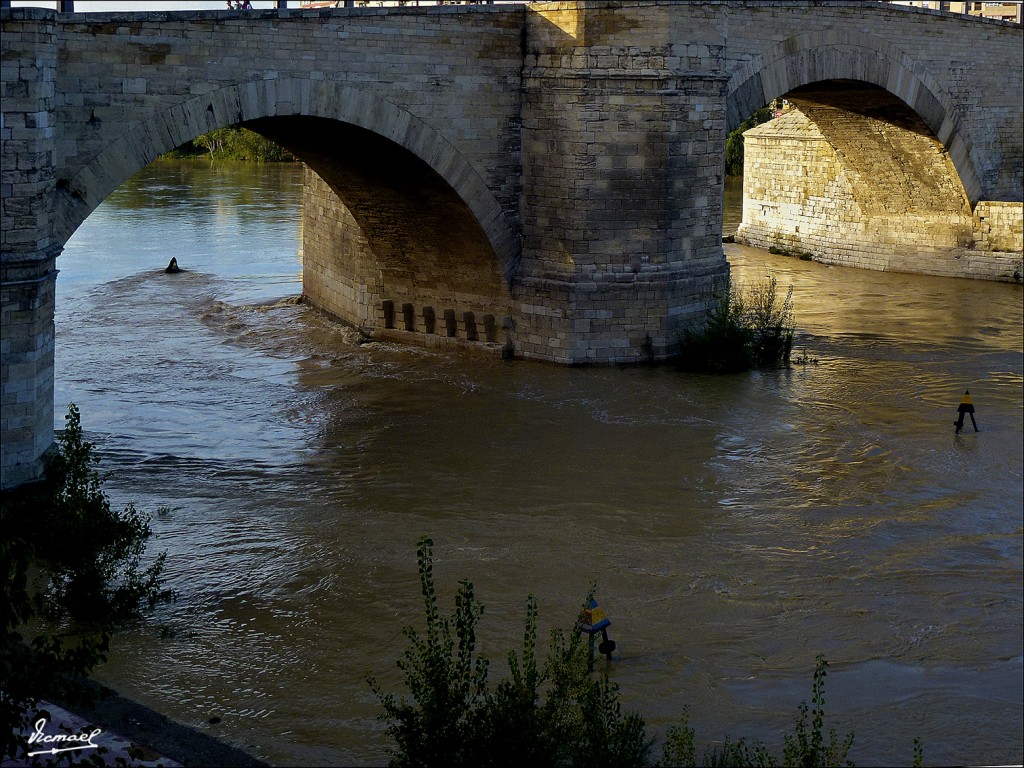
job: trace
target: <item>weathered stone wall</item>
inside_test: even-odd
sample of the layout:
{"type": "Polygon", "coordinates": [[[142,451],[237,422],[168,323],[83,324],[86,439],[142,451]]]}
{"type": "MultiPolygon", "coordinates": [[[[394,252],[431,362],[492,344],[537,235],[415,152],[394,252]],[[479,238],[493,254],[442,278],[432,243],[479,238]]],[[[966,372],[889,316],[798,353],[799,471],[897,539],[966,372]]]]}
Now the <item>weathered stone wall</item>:
{"type": "Polygon", "coordinates": [[[727,69],[728,129],[733,130],[754,111],[800,86],[835,79],[857,80],[884,88],[910,106],[946,149],[972,205],[982,200],[1024,200],[1024,115],[1019,104],[1024,82],[1021,54],[1024,44],[1024,30],[1020,25],[887,4],[852,1],[807,4],[777,0],[773,2],[729,2],[727,69]]]}
{"type": "Polygon", "coordinates": [[[516,287],[517,348],[525,355],[569,362],[623,362],[672,354],[680,327],[703,313],[705,295],[714,281],[728,273],[720,245],[722,163],[725,117],[721,96],[722,46],[676,44],[676,28],[683,26],[692,40],[724,38],[724,7],[689,4],[581,4],[566,2],[537,4],[528,18],[523,113],[523,229],[525,248],[516,287]]]}
{"type": "Polygon", "coordinates": [[[0,289],[0,353],[3,357],[2,386],[0,390],[0,433],[2,437],[2,472],[0,487],[10,487],[39,477],[42,470],[42,456],[53,443],[53,394],[55,271],[53,257],[37,261],[3,265],[0,289]]]}
{"type": "Polygon", "coordinates": [[[57,63],[57,37],[52,14],[29,10],[16,22],[4,24],[0,47],[2,121],[0,127],[4,160],[0,169],[0,217],[3,223],[0,239],[0,356],[3,362],[0,377],[0,487],[10,487],[38,477],[42,468],[41,457],[53,442],[54,285],[56,257],[60,250],[52,236],[56,146],[53,109],[57,63]]]}
{"type": "MultiPolygon", "coordinates": [[[[1012,26],[857,2],[812,3],[787,0],[709,4],[595,1],[507,6],[60,16],[59,127],[63,135],[56,220],[60,240],[124,177],[170,145],[222,124],[298,115],[353,123],[389,139],[438,170],[481,225],[514,296],[513,313],[521,354],[566,362],[627,360],[669,354],[679,327],[703,309],[702,292],[727,269],[717,243],[721,194],[721,137],[729,126],[774,96],[811,81],[853,77],[883,86],[907,101],[947,147],[970,199],[1012,199],[1022,188],[1019,110],[1013,99],[1021,31],[1012,26]],[[976,88],[997,78],[1009,80],[1007,89],[976,88]]],[[[364,210],[355,217],[365,229],[369,220],[364,210]]],[[[380,246],[379,229],[366,240],[380,246]]]]}
{"type": "Polygon", "coordinates": [[[26,11],[22,18],[5,24],[3,29],[0,92],[2,100],[2,137],[4,148],[0,210],[4,224],[0,233],[0,249],[5,254],[33,254],[52,245],[52,214],[56,159],[54,115],[55,83],[57,68],[57,35],[52,15],[41,11],[26,11]]]}
{"type": "Polygon", "coordinates": [[[340,202],[333,190],[314,172],[306,166],[304,176],[303,204],[301,227],[301,248],[303,267],[303,299],[346,323],[359,328],[370,328],[376,319],[376,309],[382,302],[379,270],[370,257],[367,240],[352,215],[340,202]]]}
{"type": "Polygon", "coordinates": [[[981,251],[1001,252],[1015,254],[1019,258],[1024,250],[1024,202],[1002,202],[982,201],[975,207],[973,221],[974,249],[981,251]]]}
{"type": "Polygon", "coordinates": [[[905,125],[808,105],[806,110],[818,119],[814,122],[799,108],[745,133],[744,210],[736,240],[753,246],[809,255],[823,263],[869,269],[1009,281],[1020,281],[1021,204],[979,203],[973,217],[953,174],[948,157],[934,139],[922,133],[911,116],[904,116],[905,125]]]}
{"type": "MultiPolygon", "coordinates": [[[[692,46],[685,58],[669,56],[667,29],[674,6],[657,3],[591,10],[574,3],[545,4],[529,21],[524,45],[534,56],[524,80],[523,126],[529,140],[523,150],[525,193],[523,197],[524,237],[532,246],[524,252],[510,285],[488,270],[489,261],[479,248],[431,241],[430,227],[395,219],[383,227],[372,220],[400,203],[393,198],[366,205],[355,216],[349,208],[355,196],[349,167],[327,184],[340,198],[311,187],[306,209],[326,219],[318,224],[310,215],[304,223],[306,294],[310,301],[373,332],[385,327],[426,331],[425,311],[434,317],[432,334],[453,332],[442,321],[442,310],[458,318],[457,336],[491,337],[463,327],[465,316],[508,318],[506,335],[519,355],[570,363],[632,361],[671,354],[681,327],[702,313],[708,288],[726,273],[717,224],[721,216],[721,147],[725,122],[719,97],[721,60],[706,46],[692,46]],[[417,232],[415,261],[395,257],[394,249],[367,229],[388,230],[390,240],[403,226],[417,232]],[[441,272],[435,253],[444,253],[446,275],[441,272]],[[629,44],[637,38],[654,42],[649,48],[629,44]],[[339,254],[352,262],[342,267],[339,254]]],[[[686,29],[699,34],[723,23],[721,7],[691,13],[686,29]]],[[[360,175],[357,187],[364,190],[376,184],[369,175],[360,175]]],[[[287,137],[274,136],[294,150],[287,137]]],[[[313,164],[323,174],[324,160],[313,164]]]]}
{"type": "MultiPolygon", "coordinates": [[[[418,236],[414,258],[389,248],[394,239],[381,243],[366,233],[380,226],[373,220],[364,228],[332,187],[306,167],[302,226],[303,296],[306,301],[375,338],[389,338],[429,346],[460,342],[500,351],[510,327],[510,293],[497,260],[480,233],[469,245],[452,227],[444,234],[431,231],[414,211],[398,211],[391,226],[406,226],[418,236]]],[[[395,216],[396,208],[382,199],[382,213],[395,216]]]]}
{"type": "Polygon", "coordinates": [[[56,235],[64,240],[119,183],[156,157],[203,132],[246,121],[301,116],[359,126],[411,152],[439,172],[474,214],[507,269],[518,260],[520,89],[522,8],[507,6],[444,6],[420,8],[180,12],[170,13],[63,14],[58,17],[57,128],[62,137],[58,162],[61,191],[56,204],[56,235]]]}

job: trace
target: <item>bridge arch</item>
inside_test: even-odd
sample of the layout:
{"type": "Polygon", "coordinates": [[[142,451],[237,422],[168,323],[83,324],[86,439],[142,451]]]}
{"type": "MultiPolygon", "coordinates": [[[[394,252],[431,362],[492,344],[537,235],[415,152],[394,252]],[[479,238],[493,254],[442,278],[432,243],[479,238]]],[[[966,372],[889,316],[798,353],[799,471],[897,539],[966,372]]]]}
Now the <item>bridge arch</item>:
{"type": "Polygon", "coordinates": [[[169,108],[117,138],[71,178],[58,178],[54,233],[56,242],[63,244],[94,209],[125,180],[159,156],[204,133],[227,126],[284,117],[311,117],[354,126],[404,149],[435,172],[462,201],[483,232],[498,261],[506,282],[510,283],[519,265],[520,243],[514,227],[479,172],[445,137],[408,111],[380,97],[340,83],[297,78],[280,78],[236,84],[191,98],[169,108]]]}
{"type": "Polygon", "coordinates": [[[728,78],[726,98],[727,132],[736,129],[744,119],[761,107],[799,87],[822,81],[855,80],[878,86],[902,100],[922,119],[948,153],[972,208],[982,199],[983,190],[969,139],[962,129],[960,117],[951,98],[922,65],[896,46],[866,33],[835,30],[820,30],[791,37],[775,45],[737,67],[728,78]]]}

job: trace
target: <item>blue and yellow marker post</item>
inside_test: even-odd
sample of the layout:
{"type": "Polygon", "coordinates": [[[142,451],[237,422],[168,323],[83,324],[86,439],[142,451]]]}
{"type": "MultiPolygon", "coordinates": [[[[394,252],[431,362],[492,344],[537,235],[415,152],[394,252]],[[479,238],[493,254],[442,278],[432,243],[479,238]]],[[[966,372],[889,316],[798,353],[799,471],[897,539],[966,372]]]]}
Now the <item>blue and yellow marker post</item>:
{"type": "Polygon", "coordinates": [[[612,653],[616,647],[615,642],[609,639],[607,629],[610,625],[610,621],[595,599],[591,598],[588,605],[581,613],[577,623],[578,632],[589,635],[589,653],[588,672],[593,670],[595,637],[598,632],[602,634],[602,641],[597,649],[610,661],[612,653]]]}
{"type": "Polygon", "coordinates": [[[979,432],[974,416],[975,410],[969,390],[966,390],[958,407],[958,419],[954,422],[955,428],[955,434],[960,434],[964,424],[964,416],[969,414],[975,432],[979,432]]]}

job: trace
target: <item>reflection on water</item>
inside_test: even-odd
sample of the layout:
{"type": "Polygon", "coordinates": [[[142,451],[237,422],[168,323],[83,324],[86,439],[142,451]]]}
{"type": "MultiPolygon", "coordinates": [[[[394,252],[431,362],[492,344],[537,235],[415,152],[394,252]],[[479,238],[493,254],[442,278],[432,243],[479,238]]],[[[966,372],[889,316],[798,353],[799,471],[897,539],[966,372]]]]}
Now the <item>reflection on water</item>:
{"type": "Polygon", "coordinates": [[[816,364],[717,378],[653,368],[566,368],[369,344],[289,299],[302,290],[296,239],[300,174],[296,168],[160,163],[133,179],[90,217],[59,259],[57,420],[72,399],[113,476],[106,486],[116,501],[172,509],[153,521],[179,601],[119,639],[100,676],[123,692],[278,764],[382,763],[388,745],[365,674],[397,687],[402,628],[419,617],[414,541],[425,532],[435,539],[438,582],[449,596],[458,578],[471,578],[487,608],[481,641],[493,660],[518,642],[526,594],[538,595],[542,628],[568,625],[594,579],[620,651],[609,669],[624,698],[662,732],[688,704],[700,739],[748,736],[776,743],[809,693],[815,653],[829,658],[828,707],[837,731],[857,730],[852,758],[861,763],[907,763],[918,735],[930,763],[1019,763],[1022,759],[1022,293],[1018,286],[844,270],[726,245],[737,279],[756,282],[767,271],[794,288],[798,348],[816,364]],[[956,405],[969,387],[982,432],[953,436],[956,405]],[[172,255],[189,271],[175,277],[161,272],[172,255]]]}

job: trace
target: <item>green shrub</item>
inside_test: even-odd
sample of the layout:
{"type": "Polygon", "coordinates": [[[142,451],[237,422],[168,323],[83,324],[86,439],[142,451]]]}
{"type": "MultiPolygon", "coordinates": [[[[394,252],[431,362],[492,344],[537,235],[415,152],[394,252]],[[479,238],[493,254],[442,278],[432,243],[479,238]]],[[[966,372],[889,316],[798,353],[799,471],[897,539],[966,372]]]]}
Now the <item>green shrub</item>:
{"type": "Polygon", "coordinates": [[[705,751],[703,765],[709,768],[732,768],[736,766],[764,768],[777,765],[774,757],[770,754],[765,746],[757,742],[749,745],[743,737],[734,742],[727,736],[720,747],[705,751]]]}
{"type": "Polygon", "coordinates": [[[708,307],[703,327],[685,329],[682,336],[678,361],[683,369],[704,371],[712,373],[732,373],[746,370],[751,367],[749,352],[754,337],[745,320],[745,310],[742,297],[732,284],[728,284],[715,295],[708,307]]]}
{"type": "MultiPolygon", "coordinates": [[[[490,690],[487,660],[476,654],[476,629],[485,609],[476,601],[470,581],[460,581],[452,617],[442,616],[437,607],[431,539],[424,538],[418,543],[417,556],[426,622],[425,636],[410,627],[404,632],[411,643],[398,663],[411,699],[384,692],[372,676],[367,680],[381,703],[380,718],[388,723],[387,732],[395,742],[391,766],[495,767],[528,765],[532,768],[653,765],[648,758],[652,742],[647,736],[645,720],[636,713],[623,714],[618,687],[604,675],[589,673],[589,647],[575,626],[569,634],[555,630],[546,660],[540,665],[536,657],[537,609],[535,598],[528,596],[521,654],[508,652],[509,675],[490,690]]],[[[725,739],[719,746],[705,750],[701,763],[696,758],[695,737],[685,709],[679,724],[668,729],[656,768],[683,766],[792,766],[796,768],[853,765],[846,757],[854,739],[851,731],[841,743],[832,729],[825,733],[824,690],[827,662],[820,654],[816,660],[811,707],[801,702],[794,732],[785,736],[781,761],[759,742],[725,739]]],[[[922,763],[921,742],[914,740],[914,765],[922,763]]]]}
{"type": "Polygon", "coordinates": [[[768,367],[778,365],[789,365],[795,328],[792,310],[792,285],[788,290],[785,298],[780,303],[777,288],[777,280],[773,277],[768,277],[765,281],[751,288],[747,293],[745,301],[746,322],[753,334],[751,354],[754,367],[768,367]]]}
{"type": "Polygon", "coordinates": [[[468,580],[460,582],[451,619],[438,612],[432,572],[432,541],[422,538],[417,553],[426,624],[425,636],[410,627],[404,631],[410,645],[398,663],[412,700],[384,692],[372,676],[368,682],[382,705],[381,719],[388,722],[387,732],[395,741],[391,764],[395,766],[496,766],[529,764],[533,767],[598,765],[645,766],[648,747],[643,720],[637,714],[623,714],[618,699],[618,687],[606,679],[596,679],[588,672],[589,650],[578,633],[553,632],[551,651],[541,668],[536,661],[537,608],[533,597],[528,597],[522,657],[509,653],[510,675],[491,691],[487,682],[488,660],[476,655],[476,628],[483,611],[468,580]]]}
{"type": "Polygon", "coordinates": [[[821,654],[817,656],[812,689],[812,721],[809,730],[807,723],[808,705],[803,701],[798,708],[800,712],[793,735],[785,735],[783,758],[785,766],[792,766],[796,768],[820,768],[845,764],[852,765],[846,758],[854,739],[853,731],[849,733],[840,745],[834,728],[829,730],[827,744],[825,740],[824,725],[824,681],[828,664],[821,654]]]}
{"type": "Polygon", "coordinates": [[[3,493],[0,511],[3,536],[0,546],[0,572],[3,576],[3,635],[0,641],[0,729],[4,757],[14,757],[20,747],[16,732],[27,727],[35,704],[42,698],[66,699],[84,695],[88,689],[79,680],[106,656],[111,632],[122,623],[137,617],[146,609],[172,598],[170,593],[160,589],[164,555],[142,571],[140,560],[151,532],[146,518],[130,505],[122,512],[115,511],[102,490],[92,444],[83,439],[79,412],[72,403],[56,450],[47,462],[45,480],[33,487],[3,493]]]}
{"type": "Polygon", "coordinates": [[[721,374],[741,372],[756,367],[787,366],[790,360],[795,329],[792,310],[792,287],[780,303],[775,278],[769,276],[765,281],[743,293],[728,280],[715,294],[709,304],[703,326],[688,328],[681,333],[677,362],[680,367],[687,370],[721,374]]]}
{"type": "Polygon", "coordinates": [[[32,526],[45,531],[59,531],[60,535],[48,537],[45,547],[37,547],[35,556],[50,576],[46,589],[36,595],[36,609],[53,620],[68,618],[77,623],[110,626],[137,617],[144,608],[153,608],[158,601],[169,597],[159,589],[165,555],[161,553],[150,567],[140,571],[141,559],[151,533],[148,518],[129,503],[122,512],[113,509],[101,486],[101,478],[94,467],[98,463],[93,444],[84,440],[78,408],[71,403],[66,420],[66,426],[58,441],[59,449],[49,457],[46,470],[47,482],[53,487],[50,499],[33,518],[32,526]]]}
{"type": "Polygon", "coordinates": [[[411,626],[404,631],[410,645],[398,663],[412,697],[412,702],[382,691],[373,678],[369,681],[372,689],[379,697],[383,711],[382,718],[389,721],[388,732],[397,744],[396,757],[392,764],[398,766],[473,765],[476,758],[478,726],[486,696],[487,660],[476,655],[476,627],[484,608],[475,600],[471,583],[462,580],[457,594],[455,612],[451,619],[442,616],[438,610],[432,571],[432,542],[428,539],[420,539],[417,555],[426,622],[426,633],[423,637],[411,626]]]}

